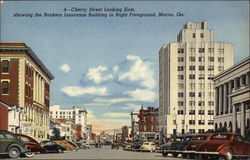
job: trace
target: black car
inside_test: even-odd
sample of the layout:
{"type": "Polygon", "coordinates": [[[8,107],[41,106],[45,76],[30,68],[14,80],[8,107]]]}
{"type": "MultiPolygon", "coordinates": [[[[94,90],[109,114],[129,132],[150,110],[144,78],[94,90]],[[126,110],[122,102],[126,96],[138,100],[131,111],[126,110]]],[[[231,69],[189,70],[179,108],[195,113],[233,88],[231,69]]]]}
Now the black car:
{"type": "Polygon", "coordinates": [[[180,144],[182,143],[183,137],[176,137],[171,139],[167,142],[167,143],[161,146],[162,150],[162,154],[163,156],[167,156],[169,152],[170,153],[174,156],[172,157],[177,157],[179,153],[177,152],[177,148],[178,149],[180,144]]]}
{"type": "Polygon", "coordinates": [[[44,141],[40,142],[40,145],[44,148],[44,152],[47,153],[62,153],[67,150],[66,148],[52,141],[44,141]]]}

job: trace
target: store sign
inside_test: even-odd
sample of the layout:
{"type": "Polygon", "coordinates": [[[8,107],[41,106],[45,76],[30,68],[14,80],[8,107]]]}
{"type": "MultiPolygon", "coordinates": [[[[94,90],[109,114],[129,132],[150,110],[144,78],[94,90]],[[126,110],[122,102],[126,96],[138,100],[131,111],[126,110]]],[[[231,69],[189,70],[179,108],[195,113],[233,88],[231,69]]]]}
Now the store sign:
{"type": "Polygon", "coordinates": [[[31,125],[29,124],[23,124],[22,127],[22,133],[25,134],[30,134],[31,132],[31,125]]]}

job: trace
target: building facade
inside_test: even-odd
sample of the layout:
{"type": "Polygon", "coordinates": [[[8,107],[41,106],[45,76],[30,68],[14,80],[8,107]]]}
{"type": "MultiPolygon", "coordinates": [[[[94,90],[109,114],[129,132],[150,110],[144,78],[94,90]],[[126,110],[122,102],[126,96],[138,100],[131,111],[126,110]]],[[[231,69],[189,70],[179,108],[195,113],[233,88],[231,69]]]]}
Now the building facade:
{"type": "Polygon", "coordinates": [[[83,139],[87,139],[87,111],[84,109],[79,108],[81,107],[74,106],[70,109],[64,109],[60,108],[60,105],[52,105],[54,106],[50,106],[50,118],[53,119],[65,119],[63,118],[73,119],[76,125],[77,124],[78,124],[82,126],[82,135],[83,139]]]}
{"type": "Polygon", "coordinates": [[[215,102],[215,115],[214,119],[216,124],[214,125],[215,129],[221,128],[223,127],[227,129],[234,132],[239,131],[244,137],[246,129],[250,128],[250,57],[249,57],[231,67],[223,72],[215,76],[214,78],[216,98],[215,102]]]}
{"type": "Polygon", "coordinates": [[[170,136],[174,134],[195,133],[204,132],[213,129],[214,123],[214,88],[213,77],[217,74],[233,65],[233,45],[229,43],[219,42],[214,42],[214,34],[213,30],[209,29],[207,21],[201,22],[192,22],[188,21],[178,35],[176,43],[172,43],[162,46],[159,52],[159,121],[160,133],[165,136],[170,136]]]}
{"type": "Polygon", "coordinates": [[[159,130],[158,121],[158,108],[151,107],[147,107],[147,109],[145,109],[144,110],[143,105],[139,111],[138,117],[139,131],[139,137],[146,139],[154,139],[156,135],[158,135],[159,130]]]}
{"type": "Polygon", "coordinates": [[[6,104],[2,102],[0,102],[0,130],[8,130],[8,109],[11,107],[6,104]]]}
{"type": "Polygon", "coordinates": [[[0,59],[1,63],[0,64],[1,89],[0,100],[10,106],[16,106],[21,108],[22,112],[20,116],[20,133],[25,134],[32,137],[38,141],[44,140],[48,138],[49,128],[49,114],[50,92],[50,85],[51,81],[54,77],[45,66],[32,50],[31,48],[24,43],[0,43],[0,52],[1,50],[0,59]]]}

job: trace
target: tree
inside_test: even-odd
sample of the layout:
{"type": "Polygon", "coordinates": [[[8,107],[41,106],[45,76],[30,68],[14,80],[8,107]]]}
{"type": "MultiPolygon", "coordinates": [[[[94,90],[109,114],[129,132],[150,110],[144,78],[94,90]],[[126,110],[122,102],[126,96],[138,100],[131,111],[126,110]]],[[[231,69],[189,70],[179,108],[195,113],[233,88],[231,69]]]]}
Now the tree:
{"type": "Polygon", "coordinates": [[[60,130],[58,128],[54,127],[52,133],[53,133],[53,137],[52,135],[51,139],[56,140],[57,140],[61,139],[60,134],[60,130]]]}

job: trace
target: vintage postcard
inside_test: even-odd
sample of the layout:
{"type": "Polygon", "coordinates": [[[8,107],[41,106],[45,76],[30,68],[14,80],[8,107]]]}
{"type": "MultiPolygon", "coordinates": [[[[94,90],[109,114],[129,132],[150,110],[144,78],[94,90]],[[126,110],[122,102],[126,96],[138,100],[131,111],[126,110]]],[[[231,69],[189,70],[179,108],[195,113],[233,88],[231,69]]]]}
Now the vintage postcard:
{"type": "Polygon", "coordinates": [[[59,0],[51,1],[27,0],[23,1],[15,0],[0,0],[0,145],[0,158],[9,158],[54,159],[189,159],[198,158],[231,160],[235,158],[241,158],[250,159],[250,86],[249,27],[249,1],[236,1],[232,0],[218,1],[178,1],[146,0],[142,1],[130,0],[111,1],[93,0],[59,0]]]}

